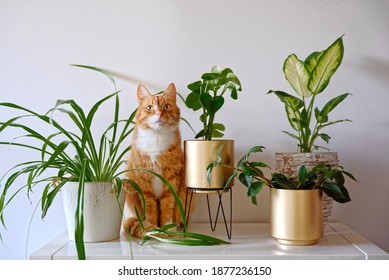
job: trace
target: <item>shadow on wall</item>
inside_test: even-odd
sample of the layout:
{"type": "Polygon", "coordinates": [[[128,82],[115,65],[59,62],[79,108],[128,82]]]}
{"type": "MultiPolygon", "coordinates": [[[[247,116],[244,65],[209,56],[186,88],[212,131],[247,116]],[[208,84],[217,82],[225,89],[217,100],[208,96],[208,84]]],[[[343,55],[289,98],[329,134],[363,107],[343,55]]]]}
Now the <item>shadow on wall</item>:
{"type": "Polygon", "coordinates": [[[375,78],[377,78],[388,83],[389,83],[389,61],[386,61],[380,60],[375,57],[362,57],[361,60],[361,68],[375,78]]]}
{"type": "Polygon", "coordinates": [[[108,69],[104,69],[106,70],[114,77],[119,79],[130,83],[135,85],[136,87],[138,84],[142,84],[153,90],[159,91],[164,88],[163,86],[159,86],[154,83],[150,81],[142,80],[138,78],[132,77],[128,75],[124,74],[114,71],[108,69]]]}

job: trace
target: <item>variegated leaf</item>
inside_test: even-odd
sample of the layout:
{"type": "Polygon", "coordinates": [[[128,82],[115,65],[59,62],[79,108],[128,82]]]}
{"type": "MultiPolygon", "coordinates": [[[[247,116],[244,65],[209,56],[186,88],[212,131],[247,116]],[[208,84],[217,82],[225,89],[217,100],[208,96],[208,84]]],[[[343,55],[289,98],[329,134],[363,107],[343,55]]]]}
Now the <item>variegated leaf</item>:
{"type": "Polygon", "coordinates": [[[327,48],[321,56],[316,66],[312,71],[308,84],[308,89],[315,94],[319,94],[326,88],[329,83],[330,79],[340,65],[343,57],[344,49],[343,44],[342,37],[339,37],[333,44],[327,48]]]}
{"type": "Polygon", "coordinates": [[[308,89],[307,85],[310,77],[309,72],[306,67],[303,61],[299,60],[295,54],[290,54],[284,63],[283,70],[286,78],[297,94],[303,97],[308,97],[312,95],[312,94],[308,89]]]}

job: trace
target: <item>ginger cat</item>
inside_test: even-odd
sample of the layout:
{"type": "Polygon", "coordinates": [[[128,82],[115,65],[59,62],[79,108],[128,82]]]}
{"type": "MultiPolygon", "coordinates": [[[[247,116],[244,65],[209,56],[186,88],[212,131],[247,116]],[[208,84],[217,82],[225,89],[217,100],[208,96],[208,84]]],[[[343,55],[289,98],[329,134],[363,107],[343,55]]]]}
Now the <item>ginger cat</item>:
{"type": "MultiPolygon", "coordinates": [[[[137,91],[138,102],[139,104],[135,119],[136,125],[133,133],[132,148],[129,160],[129,168],[141,168],[151,170],[163,176],[175,189],[180,198],[183,206],[185,202],[184,171],[184,158],[181,143],[181,138],[179,129],[180,111],[176,103],[176,90],[175,86],[172,82],[161,95],[152,95],[144,86],[139,85],[137,91]]],[[[181,217],[174,198],[169,190],[160,179],[147,172],[141,171],[129,171],[126,175],[130,179],[136,182],[142,190],[146,201],[146,208],[145,219],[143,223],[145,230],[155,227],[160,227],[171,223],[175,223],[182,226],[181,217]]],[[[127,188],[126,205],[134,213],[135,206],[141,215],[143,210],[140,196],[131,188],[127,188]]],[[[142,238],[143,231],[136,216],[125,219],[125,225],[133,237],[142,238]]]]}

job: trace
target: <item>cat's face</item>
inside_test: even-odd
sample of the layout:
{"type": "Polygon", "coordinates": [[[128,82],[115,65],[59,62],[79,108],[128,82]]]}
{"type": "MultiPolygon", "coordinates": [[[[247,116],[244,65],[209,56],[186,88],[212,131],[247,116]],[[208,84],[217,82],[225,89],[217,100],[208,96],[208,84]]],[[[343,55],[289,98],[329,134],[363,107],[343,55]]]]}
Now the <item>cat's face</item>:
{"type": "Polygon", "coordinates": [[[156,130],[161,129],[165,127],[175,127],[178,125],[180,118],[180,111],[176,103],[176,90],[175,86],[172,82],[163,93],[159,95],[152,95],[144,86],[140,85],[138,86],[137,95],[139,104],[137,113],[136,118],[137,125],[143,129],[152,129],[156,130]]]}

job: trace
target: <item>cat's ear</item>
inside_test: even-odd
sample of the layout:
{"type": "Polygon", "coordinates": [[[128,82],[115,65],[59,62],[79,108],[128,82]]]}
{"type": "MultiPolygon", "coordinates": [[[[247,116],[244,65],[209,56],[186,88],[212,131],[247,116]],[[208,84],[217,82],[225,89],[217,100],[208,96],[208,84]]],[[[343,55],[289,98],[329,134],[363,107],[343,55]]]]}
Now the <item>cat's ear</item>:
{"type": "Polygon", "coordinates": [[[163,94],[166,98],[172,100],[175,104],[176,100],[176,88],[174,84],[175,83],[170,83],[166,89],[163,94]]]}
{"type": "Polygon", "coordinates": [[[137,96],[139,101],[142,101],[151,95],[151,94],[147,89],[147,88],[140,84],[138,86],[137,92],[137,96]]]}

